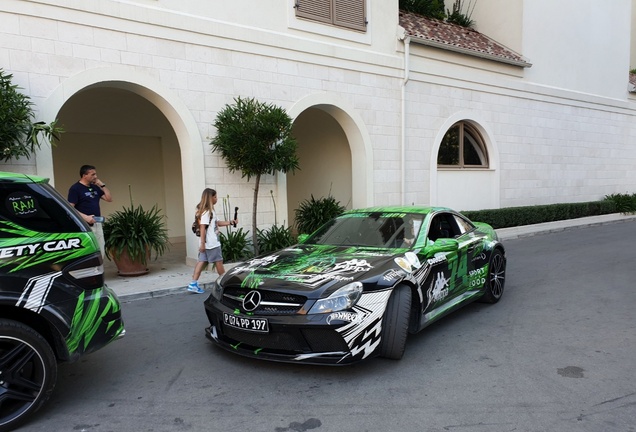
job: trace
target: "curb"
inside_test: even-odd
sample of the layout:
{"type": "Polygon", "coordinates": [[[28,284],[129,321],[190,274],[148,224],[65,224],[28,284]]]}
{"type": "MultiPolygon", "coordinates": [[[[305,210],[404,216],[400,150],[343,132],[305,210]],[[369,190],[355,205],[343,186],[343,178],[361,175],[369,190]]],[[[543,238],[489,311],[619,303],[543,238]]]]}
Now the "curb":
{"type": "Polygon", "coordinates": [[[536,235],[554,233],[567,230],[578,229],[587,227],[635,221],[636,215],[629,215],[617,213],[614,214],[595,216],[551,222],[516,227],[504,228],[495,231],[501,240],[510,240],[534,236],[536,235]]]}

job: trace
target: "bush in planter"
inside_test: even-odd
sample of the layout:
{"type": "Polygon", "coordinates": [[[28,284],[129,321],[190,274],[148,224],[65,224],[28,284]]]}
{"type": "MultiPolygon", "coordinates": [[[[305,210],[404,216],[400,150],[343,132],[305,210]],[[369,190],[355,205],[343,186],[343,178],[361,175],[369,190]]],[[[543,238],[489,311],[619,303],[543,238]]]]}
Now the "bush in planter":
{"type": "Polygon", "coordinates": [[[145,210],[141,205],[135,207],[131,198],[131,205],[110,215],[106,220],[103,227],[104,232],[106,256],[111,260],[111,255],[116,261],[120,258],[125,249],[132,260],[146,265],[148,257],[154,252],[156,258],[164,254],[168,248],[169,244],[167,229],[165,225],[164,217],[156,205],[149,210],[145,210]]]}

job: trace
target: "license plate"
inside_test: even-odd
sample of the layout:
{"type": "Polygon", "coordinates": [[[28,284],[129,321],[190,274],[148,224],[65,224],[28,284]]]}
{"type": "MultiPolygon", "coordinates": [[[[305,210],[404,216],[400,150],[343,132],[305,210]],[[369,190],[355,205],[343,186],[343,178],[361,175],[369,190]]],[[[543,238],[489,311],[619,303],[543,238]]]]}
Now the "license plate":
{"type": "Polygon", "coordinates": [[[254,332],[267,333],[269,332],[268,325],[268,320],[261,318],[255,318],[247,317],[224,313],[224,324],[232,327],[247,331],[254,332]]]}

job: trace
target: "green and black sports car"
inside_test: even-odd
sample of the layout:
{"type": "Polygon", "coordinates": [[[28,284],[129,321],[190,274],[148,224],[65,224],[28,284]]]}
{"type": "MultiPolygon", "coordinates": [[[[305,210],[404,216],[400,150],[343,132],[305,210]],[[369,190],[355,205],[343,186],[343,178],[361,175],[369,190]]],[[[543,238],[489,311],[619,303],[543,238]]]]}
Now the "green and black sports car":
{"type": "Polygon", "coordinates": [[[378,207],[348,211],[329,222],[309,236],[301,236],[297,245],[237,265],[216,281],[204,305],[210,324],[205,335],[221,347],[246,356],[286,362],[320,364],[349,364],[377,355],[397,360],[403,356],[407,334],[417,332],[449,313],[475,300],[496,303],[504,291],[506,260],[505,251],[494,230],[488,224],[472,222],[460,214],[447,208],[425,207],[378,207]]]}

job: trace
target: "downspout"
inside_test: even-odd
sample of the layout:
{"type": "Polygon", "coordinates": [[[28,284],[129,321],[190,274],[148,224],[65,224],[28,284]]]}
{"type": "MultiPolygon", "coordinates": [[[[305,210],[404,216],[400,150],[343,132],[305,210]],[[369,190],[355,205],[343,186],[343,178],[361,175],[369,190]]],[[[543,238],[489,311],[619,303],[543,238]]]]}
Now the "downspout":
{"type": "Polygon", "coordinates": [[[405,35],[404,29],[400,29],[403,31],[400,38],[404,44],[404,67],[403,78],[401,88],[401,143],[400,156],[401,178],[401,204],[406,206],[406,174],[405,170],[406,152],[406,86],[409,80],[410,64],[409,65],[410,51],[410,44],[411,38],[405,35]]]}

